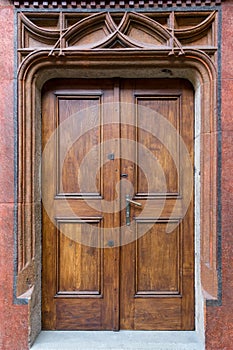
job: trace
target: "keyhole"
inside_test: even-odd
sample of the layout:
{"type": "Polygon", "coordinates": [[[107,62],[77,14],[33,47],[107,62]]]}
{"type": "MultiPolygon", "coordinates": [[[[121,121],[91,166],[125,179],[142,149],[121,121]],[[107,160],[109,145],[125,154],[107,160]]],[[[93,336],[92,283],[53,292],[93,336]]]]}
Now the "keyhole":
{"type": "Polygon", "coordinates": [[[114,245],[114,241],[113,240],[109,240],[108,242],[108,246],[111,247],[115,246],[114,245]]]}

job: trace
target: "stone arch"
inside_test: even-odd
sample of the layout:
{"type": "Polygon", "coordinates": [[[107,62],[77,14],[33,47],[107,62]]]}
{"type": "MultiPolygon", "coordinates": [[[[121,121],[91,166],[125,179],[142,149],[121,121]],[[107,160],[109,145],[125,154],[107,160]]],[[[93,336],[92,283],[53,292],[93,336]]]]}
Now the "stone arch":
{"type": "MultiPolygon", "coordinates": [[[[106,40],[88,47],[77,46],[78,33],[71,30],[65,35],[54,31],[51,35],[50,45],[26,51],[19,51],[22,56],[18,72],[18,223],[17,227],[18,247],[17,298],[25,302],[29,302],[29,311],[31,323],[31,338],[40,331],[40,311],[41,229],[40,161],[41,157],[41,90],[46,81],[55,78],[80,78],[123,77],[185,78],[192,82],[195,90],[196,102],[195,120],[196,125],[195,146],[196,220],[196,255],[197,267],[196,284],[197,296],[201,295],[203,289],[205,298],[209,300],[217,300],[218,296],[217,269],[217,152],[218,143],[217,134],[218,129],[217,114],[217,69],[213,57],[213,50],[186,47],[180,43],[178,39],[165,31],[153,24],[156,38],[151,33],[154,43],[135,44],[135,40],[125,34],[131,20],[136,18],[142,25],[144,19],[142,15],[137,16],[133,13],[128,13],[118,26],[112,24],[112,33],[106,35],[106,40]],[[164,46],[158,45],[158,39],[163,33],[164,46]],[[122,47],[113,47],[117,39],[121,43],[122,47]],[[66,47],[64,40],[73,45],[66,47]]],[[[214,20],[215,14],[211,13],[203,24],[198,24],[201,34],[214,20]]],[[[31,34],[33,26],[20,14],[27,31],[28,26],[31,34]]],[[[38,35],[44,37],[45,33],[36,28],[34,38],[38,35]]],[[[100,22],[105,24],[108,13],[100,16],[100,22]]],[[[188,37],[197,35],[198,28],[187,34],[188,37]]],[[[196,314],[202,313],[200,304],[196,314]]],[[[94,28],[99,29],[95,21],[94,28]]],[[[112,23],[109,19],[108,27],[112,23]]]]}

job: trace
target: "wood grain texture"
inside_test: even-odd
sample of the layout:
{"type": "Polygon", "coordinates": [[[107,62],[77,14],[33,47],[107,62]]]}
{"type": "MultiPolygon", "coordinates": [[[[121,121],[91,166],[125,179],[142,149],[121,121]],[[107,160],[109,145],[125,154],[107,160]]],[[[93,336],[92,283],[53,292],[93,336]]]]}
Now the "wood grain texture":
{"type": "MultiPolygon", "coordinates": [[[[166,183],[166,188],[164,188],[163,177],[158,175],[158,171],[150,176],[150,194],[162,193],[171,194],[178,194],[179,190],[178,177],[176,166],[173,159],[166,146],[161,143],[154,135],[143,130],[142,125],[146,125],[147,111],[153,110],[154,112],[155,123],[157,124],[157,128],[163,129],[163,126],[160,122],[160,118],[166,118],[174,127],[179,134],[180,122],[180,96],[168,96],[170,95],[165,96],[154,93],[148,89],[148,84],[146,83],[147,88],[146,93],[142,91],[138,92],[135,99],[135,103],[137,107],[137,142],[146,147],[146,148],[157,161],[162,168],[166,183]]],[[[143,173],[142,169],[138,167],[137,182],[137,195],[141,194],[146,194],[148,191],[148,181],[143,173]]],[[[167,145],[169,142],[169,135],[166,135],[168,131],[164,129],[160,133],[163,138],[167,138],[167,145]]],[[[137,164],[141,164],[143,161],[143,156],[139,150],[137,160],[137,164]]],[[[151,162],[147,166],[152,169],[153,167],[153,157],[148,158],[147,162],[151,162]]],[[[173,149],[175,148],[175,152],[178,152],[178,139],[177,142],[172,145],[173,149]]]]}
{"type": "MultiPolygon", "coordinates": [[[[87,152],[102,140],[107,140],[112,137],[119,138],[119,127],[114,128],[106,127],[103,132],[89,126],[91,130],[84,131],[85,118],[90,122],[99,124],[99,117],[108,125],[115,118],[113,107],[108,103],[112,101],[114,85],[111,81],[101,80],[101,85],[97,80],[65,81],[49,82],[44,90],[43,107],[43,149],[50,141],[52,146],[43,168],[43,193],[50,219],[44,209],[43,217],[43,329],[118,329],[119,323],[117,314],[119,295],[119,287],[114,289],[114,285],[118,286],[117,278],[119,273],[112,261],[119,260],[118,248],[108,249],[100,249],[112,239],[111,229],[119,220],[119,210],[115,214],[101,213],[101,196],[96,197],[96,193],[84,191],[84,197],[80,194],[78,186],[68,187],[76,183],[80,164],[84,156],[83,152],[87,152]],[[101,102],[107,105],[107,109],[97,107],[93,112],[92,98],[86,99],[87,89],[89,97],[104,92],[101,102]],[[62,126],[60,137],[61,143],[57,143],[57,137],[50,139],[62,119],[71,121],[62,126]],[[68,196],[56,194],[60,180],[68,192],[68,196]],[[62,164],[62,169],[68,169],[57,174],[57,161],[62,158],[66,159],[62,164]],[[85,196],[91,194],[95,208],[88,205],[85,201],[85,196]],[[65,102],[57,103],[57,95],[67,98],[65,102]],[[75,172],[71,172],[66,160],[70,162],[72,167],[76,168],[75,172]],[[104,236],[101,231],[104,227],[109,228],[104,236]],[[88,113],[85,108],[89,106],[88,113]],[[55,222],[60,223],[55,227],[55,222]],[[79,98],[83,95],[83,100],[79,98]],[[70,193],[71,188],[74,192],[70,193]]],[[[115,197],[115,193],[112,189],[119,180],[114,168],[119,168],[119,159],[109,162],[108,169],[108,180],[101,184],[101,195],[111,204],[115,197]]],[[[96,173],[91,173],[96,164],[90,164],[89,173],[85,175],[87,183],[96,185],[96,173]]],[[[98,161],[100,157],[107,157],[109,150],[101,148],[101,156],[99,146],[98,161]]],[[[99,98],[93,101],[100,102],[99,98]]],[[[87,185],[86,190],[91,189],[87,185]]],[[[114,208],[110,211],[114,213],[114,208]]]]}
{"type": "MultiPolygon", "coordinates": [[[[181,169],[175,169],[174,165],[167,150],[172,147],[175,155],[179,156],[179,141],[174,137],[174,144],[166,143],[166,150],[160,139],[155,142],[153,138],[153,125],[139,132],[125,123],[121,133],[122,138],[134,139],[136,135],[141,134],[141,142],[160,159],[168,185],[164,204],[161,203],[159,190],[151,195],[150,190],[142,195],[134,191],[135,200],[142,202],[143,208],[147,203],[147,210],[142,211],[132,206],[132,221],[136,220],[137,237],[141,236],[138,240],[121,247],[121,329],[147,330],[177,330],[181,329],[192,330],[194,326],[194,250],[193,196],[186,215],[182,219],[182,208],[184,204],[180,193],[184,193],[185,189],[183,184],[184,174],[181,169]],[[170,218],[175,202],[179,203],[173,216],[181,223],[170,233],[166,232],[166,218],[170,218]],[[143,234],[142,226],[152,222],[152,226],[147,233],[143,234]],[[177,190],[177,179],[179,179],[179,190],[172,197],[168,196],[171,189],[177,190]],[[159,205],[163,205],[163,210],[157,222],[157,218],[159,205]]],[[[159,81],[147,79],[123,80],[121,101],[134,103],[135,96],[147,96],[145,100],[154,112],[154,121],[157,128],[161,128],[160,118],[156,119],[156,112],[171,123],[185,142],[190,157],[193,161],[193,129],[194,125],[193,108],[193,93],[190,84],[181,80],[159,81]],[[176,102],[177,98],[182,102],[176,102]]],[[[151,112],[133,108],[129,111],[127,106],[124,111],[124,122],[129,121],[132,125],[134,120],[141,118],[137,126],[138,128],[142,122],[142,117],[148,117],[151,112]]],[[[139,177],[141,187],[145,192],[146,188],[154,190],[157,179],[156,169],[149,166],[149,176],[139,177]],[[153,183],[151,187],[147,185],[145,181],[153,183]]],[[[124,170],[132,165],[127,159],[122,159],[122,166],[124,170]]],[[[135,170],[130,173],[129,180],[135,184],[136,179],[135,170]]],[[[169,132],[162,140],[170,139],[169,132]]],[[[125,222],[125,215],[122,211],[122,221],[125,222]]],[[[162,130],[161,135],[169,130],[162,130]]],[[[137,153],[132,148],[131,152],[137,153]]]]}
{"type": "Polygon", "coordinates": [[[91,226],[96,224],[87,224],[73,221],[73,222],[60,223],[59,227],[57,247],[57,263],[58,279],[57,294],[62,295],[71,295],[75,294],[80,295],[101,295],[101,278],[103,273],[102,268],[101,250],[97,248],[100,237],[100,233],[91,226]],[[85,241],[87,245],[81,244],[81,242],[85,241]]]}
{"type": "MultiPolygon", "coordinates": [[[[50,162],[56,162],[56,153],[61,151],[55,139],[49,161],[43,168],[43,189],[46,193],[53,217],[51,221],[44,210],[43,215],[43,329],[97,330],[104,329],[113,330],[124,329],[147,330],[192,330],[194,326],[194,251],[193,196],[186,214],[182,221],[183,202],[180,194],[184,190],[182,183],[183,174],[176,171],[171,156],[159,139],[154,137],[150,131],[142,130],[141,123],[145,115],[138,108],[135,97],[152,113],[159,113],[172,124],[185,141],[191,159],[193,162],[193,91],[191,85],[184,80],[120,79],[89,79],[50,81],[45,88],[42,107],[43,115],[43,141],[44,147],[57,125],[57,120],[67,119],[84,106],[79,101],[80,96],[101,92],[101,108],[94,109],[93,119],[101,120],[101,127],[83,133],[78,142],[71,145],[70,161],[77,170],[75,172],[65,171],[61,172],[62,182],[69,185],[77,175],[80,167],[80,161],[92,147],[98,145],[99,140],[105,141],[99,149],[99,158],[105,160],[99,175],[101,196],[92,198],[93,205],[87,204],[75,187],[71,197],[56,196],[57,183],[60,179],[56,172],[56,166],[50,167],[50,162]],[[161,200],[161,184],[151,162],[149,175],[152,186],[148,188],[146,176],[138,174],[137,164],[139,152],[138,147],[139,142],[160,160],[168,185],[165,199],[161,200]],[[120,234],[120,227],[126,224],[125,209],[120,210],[120,199],[123,204],[126,194],[130,194],[142,203],[142,210],[131,205],[131,226],[120,234]],[[167,224],[177,201],[174,221],[179,225],[171,232],[166,232],[167,224]],[[67,97],[61,109],[56,100],[58,95],[67,97]],[[127,174],[127,181],[122,181],[117,194],[116,189],[122,173],[127,174]],[[123,244],[128,234],[135,238],[131,244],[123,244]],[[147,233],[141,235],[141,231],[149,222],[151,226],[147,233]],[[164,208],[158,221],[157,216],[163,203],[164,208]],[[109,154],[121,155],[110,159],[109,154]],[[60,222],[57,229],[52,222],[60,222]],[[113,242],[113,247],[109,248],[109,241],[113,242]],[[107,211],[104,200],[109,204],[107,211]],[[147,201],[149,205],[143,211],[147,201]]],[[[63,142],[66,151],[67,145],[66,140],[82,126],[82,118],[70,123],[63,134],[63,142]]],[[[90,162],[90,173],[86,180],[90,185],[97,180],[91,173],[93,166],[90,162]]],[[[176,138],[174,148],[179,154],[179,145],[176,138]]],[[[158,119],[154,118],[155,124],[159,129],[158,119]]]]}
{"type": "MultiPolygon", "coordinates": [[[[135,294],[139,296],[147,295],[170,294],[180,294],[181,292],[179,288],[180,282],[180,256],[181,252],[180,245],[180,233],[178,228],[171,233],[166,233],[167,222],[155,222],[151,230],[150,230],[136,241],[136,269],[135,273],[136,277],[136,287],[135,294]]],[[[143,223],[138,223],[138,225],[143,225],[143,223]]]]}
{"type": "Polygon", "coordinates": [[[58,96],[57,106],[58,114],[57,127],[59,128],[57,144],[59,157],[58,162],[58,194],[86,194],[90,193],[100,195],[101,190],[100,187],[100,173],[91,173],[91,169],[100,169],[100,143],[101,133],[100,126],[101,90],[96,97],[94,91],[91,96],[86,95],[85,92],[77,96],[70,97],[58,96]],[[89,170],[79,172],[80,167],[84,158],[92,150],[89,170]],[[83,127],[85,127],[85,119],[88,117],[90,131],[85,134],[85,143],[79,135],[83,136],[83,127]],[[98,125],[92,128],[92,123],[98,125]],[[72,138],[75,141],[70,145],[72,138]],[[65,126],[69,123],[69,127],[65,126]],[[94,177],[96,181],[92,181],[94,177]],[[80,189],[80,184],[82,185],[80,189]]]}

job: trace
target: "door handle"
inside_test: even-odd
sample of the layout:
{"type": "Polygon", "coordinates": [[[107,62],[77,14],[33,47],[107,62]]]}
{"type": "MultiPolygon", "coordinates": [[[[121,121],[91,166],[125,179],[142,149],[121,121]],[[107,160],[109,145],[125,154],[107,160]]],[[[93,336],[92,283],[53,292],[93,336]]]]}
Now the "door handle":
{"type": "Polygon", "coordinates": [[[130,198],[130,195],[126,195],[126,225],[129,226],[130,226],[130,205],[132,204],[140,207],[143,205],[140,203],[135,201],[130,198]]]}

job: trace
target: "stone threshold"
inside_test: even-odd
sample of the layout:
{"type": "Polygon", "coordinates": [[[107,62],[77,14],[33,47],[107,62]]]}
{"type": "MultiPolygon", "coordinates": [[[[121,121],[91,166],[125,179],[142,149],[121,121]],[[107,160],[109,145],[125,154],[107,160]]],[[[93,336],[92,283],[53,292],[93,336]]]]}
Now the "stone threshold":
{"type": "Polygon", "coordinates": [[[31,348],[33,350],[203,350],[206,348],[199,338],[197,332],[193,331],[122,331],[118,332],[104,331],[42,331],[31,348]]]}

